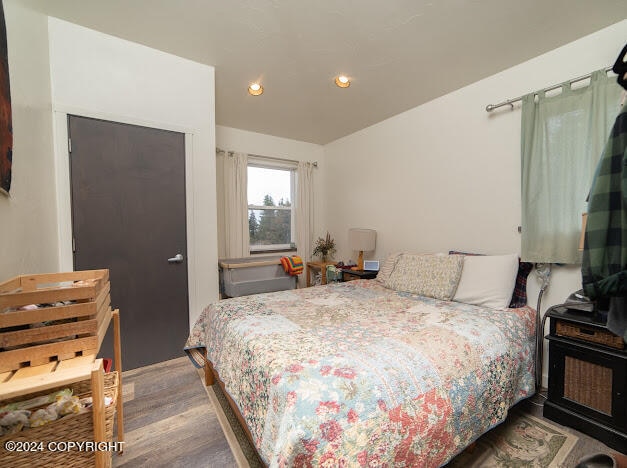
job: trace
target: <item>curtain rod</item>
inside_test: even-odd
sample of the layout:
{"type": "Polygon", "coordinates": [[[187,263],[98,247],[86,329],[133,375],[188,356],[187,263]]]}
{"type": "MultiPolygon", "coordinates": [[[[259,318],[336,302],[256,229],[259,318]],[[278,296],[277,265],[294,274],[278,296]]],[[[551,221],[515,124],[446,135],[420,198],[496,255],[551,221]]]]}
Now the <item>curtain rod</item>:
{"type": "MultiPolygon", "coordinates": [[[[260,155],[248,153],[247,155],[251,157],[256,158],[277,161],[283,162],[298,163],[302,161],[289,159],[260,155]]],[[[229,151],[216,147],[216,151],[233,155],[234,151],[229,151]]],[[[311,163],[314,167],[318,168],[318,163],[319,162],[315,161],[311,163]]]]}
{"type": "MultiPolygon", "coordinates": [[[[490,104],[486,106],[485,110],[488,112],[494,111],[493,110],[510,104],[512,111],[514,107],[512,103],[523,100],[524,95],[513,99],[509,99],[500,103],[496,104],[490,104]]],[[[570,80],[566,82],[566,83],[571,84],[590,78],[593,72],[587,74],[570,80]]],[[[534,93],[544,92],[548,92],[559,88],[565,84],[565,83],[559,83],[561,84],[554,85],[535,92],[534,93]]],[[[604,69],[606,73],[612,69],[611,66],[604,69]]]]}

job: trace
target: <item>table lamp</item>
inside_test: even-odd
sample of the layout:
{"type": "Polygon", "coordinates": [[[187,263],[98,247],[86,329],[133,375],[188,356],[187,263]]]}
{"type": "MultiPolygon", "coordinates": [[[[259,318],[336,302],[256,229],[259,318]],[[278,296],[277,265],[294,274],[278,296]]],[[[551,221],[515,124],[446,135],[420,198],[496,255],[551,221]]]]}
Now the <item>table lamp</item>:
{"type": "Polygon", "coordinates": [[[349,244],[352,250],[359,251],[357,270],[363,270],[363,251],[371,251],[375,249],[376,243],[376,231],[371,229],[350,228],[349,231],[349,244]]]}

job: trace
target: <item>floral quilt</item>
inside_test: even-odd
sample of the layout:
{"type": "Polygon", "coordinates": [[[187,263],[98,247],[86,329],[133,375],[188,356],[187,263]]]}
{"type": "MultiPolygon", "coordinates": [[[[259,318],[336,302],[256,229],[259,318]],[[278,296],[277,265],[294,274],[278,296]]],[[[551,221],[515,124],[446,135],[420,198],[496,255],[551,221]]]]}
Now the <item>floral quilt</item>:
{"type": "Polygon", "coordinates": [[[357,281],[229,299],[209,305],[198,319],[185,347],[187,351],[203,347],[248,425],[259,454],[269,466],[441,466],[486,431],[505,420],[509,407],[534,393],[535,310],[528,308],[494,310],[460,303],[441,301],[391,290],[372,280],[357,281]]]}

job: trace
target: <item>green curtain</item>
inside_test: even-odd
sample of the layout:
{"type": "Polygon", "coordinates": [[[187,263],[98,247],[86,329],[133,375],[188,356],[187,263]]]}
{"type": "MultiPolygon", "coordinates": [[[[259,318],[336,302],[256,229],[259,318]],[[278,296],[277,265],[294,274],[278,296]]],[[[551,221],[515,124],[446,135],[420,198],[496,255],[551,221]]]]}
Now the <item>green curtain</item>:
{"type": "Polygon", "coordinates": [[[609,78],[604,70],[593,72],[589,85],[575,89],[568,83],[562,85],[561,94],[548,96],[543,91],[526,95],[522,98],[521,160],[522,170],[522,223],[521,256],[523,261],[542,263],[556,263],[573,264],[581,262],[581,253],[577,250],[581,231],[581,214],[586,211],[586,199],[589,193],[595,169],[615,118],[619,111],[619,103],[622,88],[616,83],[615,77],[609,78]]]}

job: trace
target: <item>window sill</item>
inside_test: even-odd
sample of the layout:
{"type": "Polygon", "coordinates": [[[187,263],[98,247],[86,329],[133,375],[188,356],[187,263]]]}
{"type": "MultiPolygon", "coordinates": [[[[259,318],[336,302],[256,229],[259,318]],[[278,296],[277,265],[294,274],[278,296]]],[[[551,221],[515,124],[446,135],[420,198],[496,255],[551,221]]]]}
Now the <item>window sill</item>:
{"type": "Polygon", "coordinates": [[[251,256],[256,255],[270,254],[283,253],[293,253],[298,252],[296,248],[283,249],[285,248],[279,248],[277,249],[273,249],[255,250],[251,249],[249,252],[251,256]]]}

